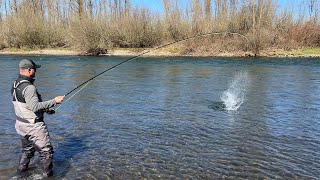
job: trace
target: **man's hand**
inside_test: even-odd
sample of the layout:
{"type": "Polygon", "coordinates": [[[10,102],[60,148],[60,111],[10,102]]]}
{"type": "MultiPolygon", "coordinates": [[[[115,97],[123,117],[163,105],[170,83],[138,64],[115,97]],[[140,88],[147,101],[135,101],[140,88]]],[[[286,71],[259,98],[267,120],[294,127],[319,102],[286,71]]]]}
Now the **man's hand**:
{"type": "Polygon", "coordinates": [[[65,96],[58,96],[54,98],[56,104],[61,104],[65,96]]]}
{"type": "Polygon", "coordinates": [[[45,109],[44,112],[46,112],[48,114],[54,114],[55,113],[55,109],[53,108],[47,108],[49,109],[45,109]]]}

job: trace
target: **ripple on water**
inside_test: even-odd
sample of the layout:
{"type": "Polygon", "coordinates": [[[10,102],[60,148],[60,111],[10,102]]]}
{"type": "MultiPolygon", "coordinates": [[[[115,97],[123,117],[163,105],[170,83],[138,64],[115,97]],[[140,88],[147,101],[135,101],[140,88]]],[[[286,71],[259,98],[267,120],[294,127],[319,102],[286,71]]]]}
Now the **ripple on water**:
{"type": "MultiPolygon", "coordinates": [[[[52,137],[55,150],[55,178],[60,179],[68,178],[73,179],[317,179],[320,175],[320,143],[319,139],[320,133],[319,111],[320,107],[318,75],[319,71],[319,61],[296,59],[283,61],[282,59],[259,59],[251,60],[245,59],[179,58],[175,59],[145,58],[138,61],[132,61],[98,78],[61,107],[55,115],[45,117],[52,137]],[[227,102],[236,108],[232,111],[226,111],[227,102]]],[[[42,57],[41,62],[47,69],[39,70],[36,82],[45,98],[53,97],[59,94],[64,94],[85,80],[126,58],[85,58],[75,61],[66,57],[42,57]],[[57,64],[61,65],[59,70],[57,64]]],[[[12,106],[7,103],[11,99],[9,82],[15,78],[16,65],[12,64],[19,61],[8,57],[0,58],[3,72],[7,77],[0,77],[0,84],[9,86],[0,89],[5,100],[0,102],[0,118],[3,122],[0,128],[0,163],[0,178],[5,179],[15,172],[16,161],[20,151],[20,142],[15,133],[12,117],[12,106]]],[[[33,176],[41,169],[35,167],[33,176]]]]}

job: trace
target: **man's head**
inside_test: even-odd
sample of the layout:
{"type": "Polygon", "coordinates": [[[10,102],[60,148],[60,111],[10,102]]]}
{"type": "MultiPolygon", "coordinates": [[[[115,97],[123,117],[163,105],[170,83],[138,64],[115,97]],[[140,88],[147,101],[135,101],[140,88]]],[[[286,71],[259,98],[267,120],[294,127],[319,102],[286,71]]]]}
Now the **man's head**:
{"type": "Polygon", "coordinates": [[[37,69],[41,67],[41,65],[39,65],[35,64],[32,60],[24,59],[22,60],[21,60],[19,64],[20,74],[33,78],[35,77],[35,73],[37,69]]]}

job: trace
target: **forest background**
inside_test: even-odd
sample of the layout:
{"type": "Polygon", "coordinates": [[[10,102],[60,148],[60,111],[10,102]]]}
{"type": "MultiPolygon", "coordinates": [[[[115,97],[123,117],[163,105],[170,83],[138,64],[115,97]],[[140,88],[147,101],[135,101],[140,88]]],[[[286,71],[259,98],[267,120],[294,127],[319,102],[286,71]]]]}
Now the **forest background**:
{"type": "Polygon", "coordinates": [[[133,6],[131,0],[0,0],[0,50],[14,49],[23,50],[45,49],[52,48],[73,50],[98,54],[107,50],[120,48],[125,49],[139,49],[152,48],[165,44],[201,34],[212,33],[212,35],[200,37],[170,46],[165,50],[180,55],[203,55],[214,56],[222,53],[258,55],[262,53],[279,53],[279,51],[289,51],[301,49],[313,49],[309,54],[320,54],[320,0],[296,0],[292,7],[279,7],[278,0],[192,0],[182,7],[178,0],[162,0],[164,11],[157,12],[145,7],[133,6]]]}

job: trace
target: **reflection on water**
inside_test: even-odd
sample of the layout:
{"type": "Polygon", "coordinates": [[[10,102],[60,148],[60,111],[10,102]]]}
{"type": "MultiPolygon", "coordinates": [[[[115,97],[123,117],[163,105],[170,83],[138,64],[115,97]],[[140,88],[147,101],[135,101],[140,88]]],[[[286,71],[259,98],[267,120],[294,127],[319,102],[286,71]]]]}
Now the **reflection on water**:
{"type": "MultiPolygon", "coordinates": [[[[320,113],[320,81],[318,75],[320,71],[320,62],[316,59],[223,59],[198,58],[138,58],[99,77],[62,106],[54,115],[46,116],[45,120],[48,126],[55,150],[54,160],[55,172],[54,179],[225,179],[316,179],[320,177],[320,130],[320,113]]],[[[36,62],[43,65],[37,72],[36,85],[45,99],[66,93],[81,83],[108,68],[126,59],[126,57],[50,57],[33,57],[36,62]]],[[[0,106],[2,125],[0,129],[0,162],[0,179],[8,179],[14,176],[18,156],[20,152],[20,141],[14,129],[14,116],[11,103],[10,90],[12,81],[16,78],[16,66],[22,57],[8,56],[0,58],[5,76],[0,77],[2,99],[0,106]]],[[[29,176],[25,179],[34,179],[39,171],[36,157],[29,176]]]]}

